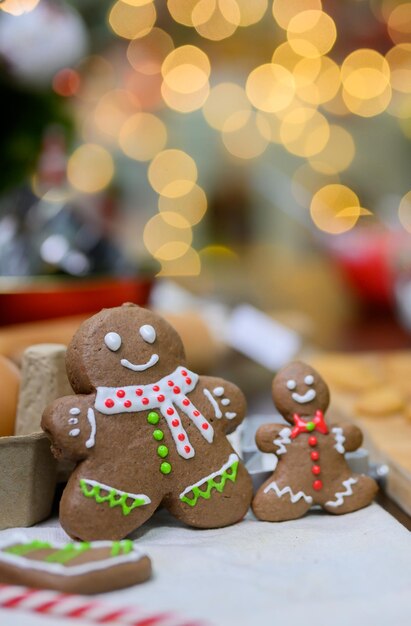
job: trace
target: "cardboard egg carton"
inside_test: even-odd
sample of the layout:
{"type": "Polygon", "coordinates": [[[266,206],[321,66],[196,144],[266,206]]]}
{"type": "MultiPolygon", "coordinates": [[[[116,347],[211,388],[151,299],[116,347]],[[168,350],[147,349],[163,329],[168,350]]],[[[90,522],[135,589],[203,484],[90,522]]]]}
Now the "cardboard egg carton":
{"type": "Polygon", "coordinates": [[[0,497],[2,503],[0,507],[0,529],[15,527],[26,527],[37,523],[47,518],[51,512],[55,491],[57,476],[57,464],[51,452],[49,438],[41,431],[40,420],[44,409],[53,399],[72,393],[65,371],[65,346],[60,344],[40,344],[28,348],[23,354],[21,384],[16,415],[15,436],[0,437],[0,497]]]}
{"type": "Polygon", "coordinates": [[[50,444],[46,436],[41,433],[34,433],[29,435],[2,437],[0,441],[0,494],[2,503],[0,509],[0,530],[13,527],[25,527],[30,526],[47,518],[51,512],[55,489],[56,464],[50,450],[50,444]]]}

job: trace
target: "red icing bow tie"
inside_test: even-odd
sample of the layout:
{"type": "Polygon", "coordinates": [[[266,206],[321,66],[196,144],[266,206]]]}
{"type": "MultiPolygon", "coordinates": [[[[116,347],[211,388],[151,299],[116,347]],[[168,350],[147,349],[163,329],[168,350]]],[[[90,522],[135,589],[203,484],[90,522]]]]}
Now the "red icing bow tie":
{"type": "Polygon", "coordinates": [[[291,433],[291,438],[296,438],[299,434],[307,432],[311,432],[315,430],[323,434],[327,434],[328,430],[327,426],[325,422],[323,412],[317,409],[315,416],[312,421],[307,422],[300,418],[298,414],[294,414],[293,417],[295,425],[291,433]]]}

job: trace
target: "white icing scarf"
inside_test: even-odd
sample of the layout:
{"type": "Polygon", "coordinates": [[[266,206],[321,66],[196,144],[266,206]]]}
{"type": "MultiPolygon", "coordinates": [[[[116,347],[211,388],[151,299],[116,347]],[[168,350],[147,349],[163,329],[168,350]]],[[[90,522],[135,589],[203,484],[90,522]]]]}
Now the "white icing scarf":
{"type": "Polygon", "coordinates": [[[176,406],[191,420],[208,443],[212,443],[214,434],[213,427],[187,397],[187,394],[195,388],[198,381],[198,375],[181,366],[169,375],[150,385],[127,386],[123,387],[98,387],[95,404],[95,409],[106,415],[111,415],[128,412],[137,412],[158,409],[165,419],[176,446],[177,451],[185,460],[195,456],[195,451],[189,440],[187,433],[183,427],[176,406]]]}

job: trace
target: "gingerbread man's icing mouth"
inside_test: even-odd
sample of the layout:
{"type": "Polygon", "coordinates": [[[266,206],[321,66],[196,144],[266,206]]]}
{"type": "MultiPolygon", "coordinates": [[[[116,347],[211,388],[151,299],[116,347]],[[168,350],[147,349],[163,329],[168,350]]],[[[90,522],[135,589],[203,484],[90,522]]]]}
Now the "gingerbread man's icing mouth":
{"type": "Polygon", "coordinates": [[[158,363],[159,359],[159,354],[154,353],[146,363],[140,364],[135,364],[131,363],[128,359],[121,359],[120,363],[124,367],[136,372],[143,371],[152,367],[158,363]]]}
{"type": "Polygon", "coordinates": [[[295,392],[292,393],[292,399],[297,402],[301,404],[307,403],[310,402],[315,399],[316,395],[316,391],[313,389],[308,389],[306,393],[301,395],[295,392]]]}

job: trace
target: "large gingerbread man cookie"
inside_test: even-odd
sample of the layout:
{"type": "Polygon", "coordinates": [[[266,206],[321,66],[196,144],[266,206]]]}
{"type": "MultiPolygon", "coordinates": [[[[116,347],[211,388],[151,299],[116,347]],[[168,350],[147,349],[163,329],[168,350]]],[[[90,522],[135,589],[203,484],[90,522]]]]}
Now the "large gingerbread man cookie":
{"type": "Polygon", "coordinates": [[[43,412],[42,427],[50,438],[55,457],[74,460],[77,464],[64,491],[60,505],[60,522],[71,537],[85,541],[101,539],[120,540],[144,523],[162,503],[175,517],[191,526],[202,528],[222,527],[240,521],[246,512],[253,496],[250,477],[226,437],[244,419],[246,404],[242,392],[234,385],[221,379],[199,376],[186,368],[184,349],[179,335],[164,319],[150,311],[130,304],[104,310],[82,323],[67,350],[67,371],[70,382],[77,395],[64,397],[56,401],[43,412]]]}
{"type": "Polygon", "coordinates": [[[321,376],[311,367],[301,362],[294,362],[280,370],[273,382],[272,389],[274,403],[287,422],[293,424],[291,428],[277,423],[267,424],[260,427],[256,435],[256,442],[261,451],[274,453],[279,459],[273,474],[259,489],[253,501],[253,511],[259,519],[267,521],[283,521],[301,517],[314,505],[319,505],[329,513],[340,514],[351,512],[366,506],[371,503],[378,489],[374,480],[365,475],[353,474],[345,459],[345,452],[355,451],[362,444],[362,433],[355,425],[328,425],[324,416],[329,404],[329,390],[321,376]]]}

